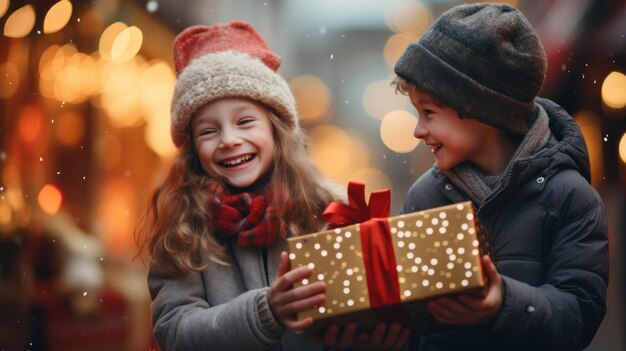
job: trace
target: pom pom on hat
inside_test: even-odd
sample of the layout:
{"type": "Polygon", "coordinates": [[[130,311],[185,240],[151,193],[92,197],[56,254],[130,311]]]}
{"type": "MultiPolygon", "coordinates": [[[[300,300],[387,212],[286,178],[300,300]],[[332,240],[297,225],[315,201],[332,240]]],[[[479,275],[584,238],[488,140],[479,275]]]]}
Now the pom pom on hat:
{"type": "Polygon", "coordinates": [[[208,102],[222,98],[231,97],[248,98],[266,105],[289,126],[295,129],[298,125],[298,118],[294,98],[288,84],[277,72],[281,62],[280,57],[271,51],[265,41],[251,25],[241,20],[234,20],[227,24],[215,24],[207,26],[193,26],[180,33],[174,40],[174,60],[177,78],[171,109],[172,116],[171,133],[175,146],[182,146],[189,136],[189,126],[191,118],[196,111],[208,102]]]}
{"type": "Polygon", "coordinates": [[[543,83],[547,66],[545,52],[533,28],[520,11],[506,4],[479,3],[457,6],[443,13],[418,41],[410,44],[399,59],[394,68],[396,74],[434,97],[442,103],[453,108],[462,115],[514,134],[524,134],[528,131],[535,98],[543,83]]]}

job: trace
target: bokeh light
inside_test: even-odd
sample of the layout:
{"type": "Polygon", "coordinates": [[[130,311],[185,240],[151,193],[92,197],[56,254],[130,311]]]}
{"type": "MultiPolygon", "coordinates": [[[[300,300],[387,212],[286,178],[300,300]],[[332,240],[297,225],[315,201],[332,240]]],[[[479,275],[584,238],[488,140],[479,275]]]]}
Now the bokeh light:
{"type": "Polygon", "coordinates": [[[591,171],[592,185],[597,186],[601,181],[603,177],[604,164],[603,159],[603,145],[600,121],[599,117],[593,111],[580,111],[574,115],[574,119],[579,126],[583,134],[589,155],[591,171]]]}
{"type": "Polygon", "coordinates": [[[133,219],[136,218],[131,204],[135,201],[135,187],[126,178],[108,180],[101,188],[100,191],[101,201],[99,202],[98,217],[101,220],[103,239],[108,250],[119,254],[130,251],[133,246],[133,237],[127,233],[131,233],[134,224],[133,219]]]}
{"type": "Polygon", "coordinates": [[[297,107],[300,118],[304,121],[311,121],[319,119],[326,114],[331,103],[331,94],[326,84],[318,77],[310,75],[303,75],[295,78],[289,83],[297,103],[297,107]]]}
{"type": "Polygon", "coordinates": [[[147,120],[160,119],[160,117],[153,117],[154,112],[164,110],[169,114],[169,109],[176,81],[176,77],[174,71],[170,65],[163,60],[154,60],[147,63],[147,67],[141,72],[138,83],[138,89],[140,92],[140,99],[143,111],[147,120]]]}
{"type": "Polygon", "coordinates": [[[622,73],[617,71],[613,71],[606,77],[602,85],[601,93],[604,103],[608,106],[614,109],[620,109],[626,106],[626,76],[622,73]]]}
{"type": "Polygon", "coordinates": [[[97,53],[90,55],[80,54],[81,61],[80,59],[79,67],[81,76],[80,80],[82,93],[88,96],[92,96],[100,93],[100,83],[98,71],[97,72],[98,67],[96,62],[99,58],[97,53]]]}
{"type": "Polygon", "coordinates": [[[399,153],[407,153],[413,151],[419,143],[419,139],[414,137],[413,132],[417,124],[417,118],[409,112],[402,110],[395,110],[386,114],[380,126],[380,136],[384,144],[390,149],[399,153]]]}
{"type": "Polygon", "coordinates": [[[115,22],[106,28],[102,33],[100,37],[99,44],[99,51],[101,57],[109,60],[111,59],[111,52],[113,44],[119,34],[127,28],[127,25],[121,22],[115,22]]]}
{"type": "Polygon", "coordinates": [[[8,37],[15,38],[21,38],[26,36],[30,33],[34,26],[35,22],[35,13],[34,9],[32,5],[26,5],[14,11],[7,19],[5,23],[4,30],[4,35],[8,37]]]}
{"type": "Polygon", "coordinates": [[[422,2],[415,0],[392,0],[386,4],[384,12],[384,20],[389,29],[390,29],[396,33],[408,33],[416,35],[423,33],[433,20],[434,16],[426,6],[422,2]]]}
{"type": "Polygon", "coordinates": [[[0,64],[0,98],[8,98],[12,96],[16,91],[18,87],[20,82],[20,78],[18,69],[14,63],[10,62],[7,62],[0,64]]]}
{"type": "Polygon", "coordinates": [[[162,157],[171,157],[175,152],[176,148],[169,137],[170,133],[170,104],[176,80],[174,71],[170,65],[162,60],[154,60],[148,63],[148,67],[142,72],[139,81],[139,86],[141,106],[147,125],[144,132],[144,137],[147,145],[154,151],[162,157]]]}
{"type": "Polygon", "coordinates": [[[87,91],[83,89],[83,82],[90,81],[88,84],[95,84],[94,76],[95,72],[87,72],[83,66],[85,62],[91,59],[86,55],[78,52],[75,45],[67,44],[60,47],[54,44],[44,51],[39,60],[39,88],[42,95],[48,98],[53,98],[63,102],[79,103],[85,101],[87,91]]]}
{"type": "Polygon", "coordinates": [[[408,104],[409,100],[405,95],[395,93],[395,87],[392,87],[389,80],[383,80],[369,83],[363,94],[363,105],[366,112],[375,119],[382,120],[387,113],[393,110],[399,110],[404,109],[408,104]]]}
{"type": "Polygon", "coordinates": [[[39,71],[39,75],[41,79],[54,80],[60,69],[56,72],[54,71],[55,67],[52,62],[56,57],[58,50],[59,52],[60,46],[58,45],[51,45],[42,53],[39,59],[39,66],[38,64],[39,71]]]}
{"type": "Polygon", "coordinates": [[[62,205],[62,201],[63,197],[61,191],[55,186],[50,184],[46,184],[40,189],[38,196],[38,201],[39,205],[43,212],[49,215],[53,215],[57,214],[62,205]]]}
{"type": "Polygon", "coordinates": [[[385,44],[383,53],[385,62],[387,66],[392,70],[397,61],[406,48],[410,43],[418,40],[420,36],[403,33],[399,34],[395,34],[389,37],[385,44]]]}
{"type": "Polygon", "coordinates": [[[20,136],[23,141],[29,143],[37,141],[41,136],[43,124],[43,116],[41,110],[37,107],[30,105],[25,105],[20,111],[18,118],[17,125],[17,129],[20,136]]]}
{"type": "Polygon", "coordinates": [[[142,68],[146,61],[136,55],[135,59],[130,60],[123,63],[115,64],[104,63],[99,70],[102,89],[99,108],[103,108],[112,123],[116,127],[129,127],[138,125],[142,120],[140,93],[137,88],[142,68]]]}
{"type": "Polygon", "coordinates": [[[311,155],[322,172],[331,178],[337,180],[341,179],[345,169],[351,159],[352,146],[350,138],[345,131],[337,127],[329,125],[316,126],[311,132],[310,137],[310,151],[311,155]]]}
{"type": "Polygon", "coordinates": [[[160,156],[165,158],[173,156],[176,152],[176,148],[170,137],[170,119],[169,110],[162,110],[159,117],[155,115],[156,118],[151,119],[144,132],[144,140],[149,147],[160,156]]]}
{"type": "Polygon", "coordinates": [[[347,183],[355,169],[365,168],[369,166],[369,152],[365,144],[362,139],[347,132],[335,126],[327,125],[322,125],[314,128],[311,132],[309,146],[310,152],[315,162],[324,174],[330,178],[340,183],[347,183]]]}
{"type": "Polygon", "coordinates": [[[0,19],[5,14],[8,9],[9,5],[10,5],[10,1],[8,0],[0,0],[0,19]]]}
{"type": "Polygon", "coordinates": [[[53,92],[55,99],[62,102],[79,103],[84,102],[87,98],[82,87],[81,81],[84,79],[81,68],[82,58],[87,55],[77,52],[65,58],[63,69],[59,73],[54,82],[53,88],[53,92]]]}
{"type": "Polygon", "coordinates": [[[131,26],[126,28],[119,33],[114,40],[111,47],[111,61],[118,63],[125,62],[135,57],[141,48],[143,41],[143,33],[137,26],[131,26]]]}
{"type": "Polygon", "coordinates": [[[65,0],[61,0],[52,6],[48,11],[45,17],[43,27],[43,31],[47,34],[56,32],[62,29],[69,21],[71,17],[72,13],[72,2],[65,0]]]}
{"type": "Polygon", "coordinates": [[[626,133],[624,133],[621,138],[619,144],[619,156],[622,161],[622,162],[626,163],[626,133]]]}

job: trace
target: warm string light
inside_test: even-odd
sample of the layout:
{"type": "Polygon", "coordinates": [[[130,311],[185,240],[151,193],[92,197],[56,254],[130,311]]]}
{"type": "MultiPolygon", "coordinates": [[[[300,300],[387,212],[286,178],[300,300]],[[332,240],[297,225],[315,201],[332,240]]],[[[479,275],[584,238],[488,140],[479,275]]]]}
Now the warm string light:
{"type": "Polygon", "coordinates": [[[395,88],[390,85],[390,80],[379,80],[371,83],[367,85],[362,97],[364,110],[372,117],[378,120],[382,120],[386,114],[393,110],[401,110],[408,107],[408,99],[405,95],[395,93],[395,88]]]}
{"type": "MultiPolygon", "coordinates": [[[[8,37],[15,38],[20,38],[25,37],[31,33],[36,22],[36,16],[35,9],[32,4],[28,4],[19,8],[9,15],[5,23],[3,34],[8,37]]],[[[49,34],[54,33],[63,29],[69,22],[71,18],[73,10],[73,6],[71,2],[67,0],[61,0],[51,6],[46,13],[43,22],[43,34],[49,34]]],[[[9,0],[0,0],[0,18],[4,15],[8,9],[9,4],[9,0]]],[[[36,33],[41,34],[41,30],[36,33]]]]}
{"type": "Polygon", "coordinates": [[[380,130],[380,136],[386,147],[398,153],[408,153],[413,151],[419,143],[419,139],[415,138],[413,132],[417,124],[417,117],[409,112],[402,110],[394,110],[386,114],[381,123],[380,130]]]}
{"type": "Polygon", "coordinates": [[[601,90],[601,95],[603,100],[605,104],[611,108],[616,109],[623,109],[626,105],[626,75],[622,73],[617,71],[613,71],[604,79],[601,90]]]}
{"type": "Polygon", "coordinates": [[[290,87],[297,102],[298,114],[303,121],[315,121],[320,119],[326,115],[331,104],[332,95],[325,82],[324,82],[318,77],[310,75],[302,75],[304,76],[299,76],[290,81],[290,87]]]}
{"type": "Polygon", "coordinates": [[[34,9],[32,5],[26,5],[16,10],[11,14],[10,14],[5,23],[4,30],[3,34],[8,37],[15,38],[21,38],[27,36],[32,30],[35,24],[36,17],[34,9]]]}
{"type": "MultiPolygon", "coordinates": [[[[162,60],[147,61],[137,53],[142,43],[142,35],[137,27],[129,27],[123,23],[117,22],[110,25],[101,35],[98,51],[89,55],[79,52],[73,44],[67,44],[62,46],[52,45],[41,55],[39,62],[39,71],[40,75],[39,86],[43,96],[65,103],[80,103],[90,100],[95,107],[102,109],[113,125],[119,128],[135,126],[146,122],[145,137],[146,144],[163,157],[170,157],[175,151],[174,145],[161,137],[169,133],[169,105],[175,83],[175,75],[170,65],[162,60]]],[[[64,137],[68,143],[72,143],[67,132],[64,137]]],[[[80,138],[75,135],[74,139],[80,138]]]]}
{"type": "Polygon", "coordinates": [[[4,16],[9,8],[10,2],[9,0],[0,0],[0,18],[4,16]]]}
{"type": "Polygon", "coordinates": [[[64,0],[58,2],[51,7],[46,14],[44,19],[43,32],[47,34],[54,33],[61,30],[66,26],[70,19],[72,14],[72,2],[64,0]]]}
{"type": "Polygon", "coordinates": [[[56,215],[59,211],[61,207],[63,198],[61,191],[55,186],[51,184],[45,184],[41,189],[38,194],[38,202],[40,207],[43,212],[49,215],[56,215]]]}
{"type": "Polygon", "coordinates": [[[419,35],[412,34],[408,33],[392,34],[387,40],[384,47],[383,52],[384,59],[386,64],[389,69],[393,69],[393,68],[403,52],[410,43],[415,41],[419,39],[419,35]]]}
{"type": "Polygon", "coordinates": [[[394,0],[387,2],[384,11],[384,19],[387,26],[395,33],[404,33],[414,35],[419,35],[425,31],[433,20],[434,16],[427,7],[422,2],[415,0],[394,0]]]}
{"type": "Polygon", "coordinates": [[[619,156],[623,163],[626,163],[626,133],[623,133],[620,139],[618,150],[619,148],[619,156]]]}

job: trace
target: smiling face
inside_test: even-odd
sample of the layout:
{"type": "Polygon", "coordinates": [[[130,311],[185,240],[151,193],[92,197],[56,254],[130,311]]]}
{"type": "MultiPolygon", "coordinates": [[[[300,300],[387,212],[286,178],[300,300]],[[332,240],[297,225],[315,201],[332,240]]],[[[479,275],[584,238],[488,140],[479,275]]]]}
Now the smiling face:
{"type": "Polygon", "coordinates": [[[192,118],[191,124],[193,141],[203,168],[209,175],[225,177],[229,184],[236,187],[247,187],[253,184],[270,170],[273,164],[275,153],[275,143],[273,133],[273,127],[269,119],[268,112],[263,106],[246,99],[238,98],[225,98],[208,103],[196,112],[192,118]]]}
{"type": "Polygon", "coordinates": [[[422,141],[431,148],[437,167],[443,171],[447,171],[465,161],[473,162],[482,168],[488,168],[490,151],[489,147],[494,129],[487,125],[471,118],[461,118],[455,109],[440,104],[425,92],[413,88],[408,94],[419,115],[418,123],[414,131],[414,136],[422,141]]]}

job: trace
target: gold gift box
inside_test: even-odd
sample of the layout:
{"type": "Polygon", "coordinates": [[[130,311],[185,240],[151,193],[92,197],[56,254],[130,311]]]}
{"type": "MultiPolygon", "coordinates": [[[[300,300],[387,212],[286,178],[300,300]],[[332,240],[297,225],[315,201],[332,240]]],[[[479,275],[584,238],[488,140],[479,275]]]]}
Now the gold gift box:
{"type": "MultiPolygon", "coordinates": [[[[401,306],[387,306],[403,313],[402,322],[420,335],[440,330],[445,327],[436,324],[426,310],[425,303],[430,298],[480,289],[485,285],[480,258],[485,251],[475,220],[474,212],[470,201],[388,218],[397,267],[401,306]]],[[[312,331],[318,330],[330,323],[342,325],[351,320],[357,321],[360,327],[368,329],[381,319],[381,307],[375,311],[371,308],[361,245],[359,223],[349,226],[288,239],[289,255],[292,269],[306,264],[314,268],[311,277],[295,285],[299,286],[319,281],[326,281],[326,299],[325,304],[298,314],[298,319],[312,317],[315,321],[312,331]]]]}

